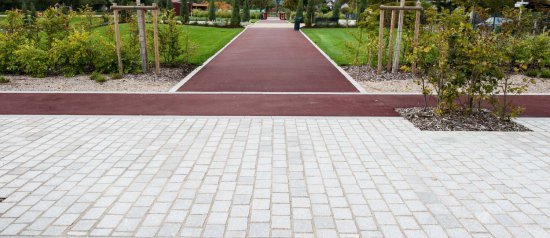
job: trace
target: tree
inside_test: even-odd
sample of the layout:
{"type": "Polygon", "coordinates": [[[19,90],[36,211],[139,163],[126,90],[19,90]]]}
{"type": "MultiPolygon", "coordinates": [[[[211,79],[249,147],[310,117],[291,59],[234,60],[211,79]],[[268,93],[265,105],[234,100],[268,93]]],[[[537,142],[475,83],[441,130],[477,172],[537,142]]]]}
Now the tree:
{"type": "Polygon", "coordinates": [[[182,19],[182,22],[185,24],[189,22],[189,4],[187,0],[182,0],[180,6],[180,15],[182,19]]]}
{"type": "Polygon", "coordinates": [[[209,1],[208,12],[208,19],[211,21],[215,21],[216,19],[216,11],[215,0],[211,0],[209,1]]]}
{"type": "Polygon", "coordinates": [[[250,5],[249,1],[251,0],[244,0],[243,7],[243,17],[242,21],[244,22],[248,22],[250,19],[250,6],[248,5],[250,5]]]}
{"type": "Polygon", "coordinates": [[[303,18],[303,0],[298,0],[298,3],[296,11],[296,18],[303,18]]]}
{"type": "Polygon", "coordinates": [[[233,6],[232,15],[230,23],[230,25],[235,26],[239,26],[240,24],[241,19],[240,18],[240,11],[239,4],[240,4],[239,0],[233,0],[232,5],[233,6]]]}
{"type": "Polygon", "coordinates": [[[340,1],[336,0],[333,7],[332,14],[332,18],[337,20],[338,19],[340,18],[340,12],[341,4],[341,0],[340,1]]]}
{"type": "Polygon", "coordinates": [[[311,27],[313,23],[315,15],[315,5],[314,0],[308,0],[308,1],[306,9],[306,16],[305,21],[306,27],[311,27]]]}
{"type": "Polygon", "coordinates": [[[35,5],[34,0],[31,0],[30,3],[30,16],[32,21],[35,21],[37,16],[37,13],[35,5]]]}
{"type": "Polygon", "coordinates": [[[357,13],[361,14],[366,10],[367,6],[367,0],[360,0],[359,8],[359,12],[357,13]]]}
{"type": "Polygon", "coordinates": [[[28,11],[28,7],[27,0],[22,0],[21,6],[22,10],[23,13],[25,18],[27,17],[28,11]]]}

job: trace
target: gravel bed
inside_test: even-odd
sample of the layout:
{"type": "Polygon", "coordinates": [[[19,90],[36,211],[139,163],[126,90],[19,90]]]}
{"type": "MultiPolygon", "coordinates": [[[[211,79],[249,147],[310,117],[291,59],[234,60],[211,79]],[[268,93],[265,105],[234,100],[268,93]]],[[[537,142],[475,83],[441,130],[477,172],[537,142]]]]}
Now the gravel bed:
{"type": "MultiPolygon", "coordinates": [[[[384,71],[381,75],[376,75],[376,70],[366,66],[347,66],[342,67],[350,76],[360,83],[367,92],[372,93],[421,93],[421,86],[414,81],[418,78],[414,74],[400,72],[395,75],[384,71]]],[[[530,84],[526,93],[550,93],[550,79],[534,78],[522,75],[512,75],[512,84],[523,84],[523,79],[534,80],[536,84],[530,84]]]]}
{"type": "Polygon", "coordinates": [[[507,132],[522,131],[531,131],[530,129],[513,121],[502,121],[488,110],[484,110],[480,112],[476,112],[469,116],[465,116],[462,112],[454,112],[448,115],[439,116],[434,113],[433,108],[428,108],[425,112],[424,108],[418,107],[413,108],[397,108],[396,111],[411,122],[416,127],[424,131],[503,131],[507,132]]]}
{"type": "Polygon", "coordinates": [[[108,81],[101,83],[90,80],[90,75],[81,75],[73,77],[54,76],[42,78],[36,78],[28,76],[17,76],[11,75],[5,76],[11,81],[8,83],[0,84],[0,91],[89,91],[128,92],[167,92],[175,85],[179,82],[197,66],[194,65],[184,65],[177,68],[161,68],[161,74],[157,77],[154,73],[140,74],[136,75],[132,74],[126,74],[120,79],[110,79],[109,75],[104,75],[108,81]]]}

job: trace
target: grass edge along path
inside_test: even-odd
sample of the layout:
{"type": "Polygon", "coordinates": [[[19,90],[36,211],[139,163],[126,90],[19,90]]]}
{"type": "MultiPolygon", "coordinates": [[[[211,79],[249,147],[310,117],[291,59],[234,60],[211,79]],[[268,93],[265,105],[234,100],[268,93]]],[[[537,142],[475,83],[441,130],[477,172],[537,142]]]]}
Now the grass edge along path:
{"type": "MultiPolygon", "coordinates": [[[[190,64],[201,65],[208,59],[227,44],[238,34],[245,28],[229,28],[209,27],[201,26],[179,25],[178,28],[182,30],[186,27],[189,31],[189,36],[192,43],[198,45],[194,53],[190,58],[190,64]]],[[[114,39],[114,35],[110,36],[111,32],[108,25],[107,26],[99,27],[93,30],[94,36],[113,37],[114,39]]],[[[128,24],[121,24],[120,26],[121,36],[124,37],[128,35],[128,24]]],[[[180,40],[181,44],[184,44],[183,39],[183,32],[180,33],[180,40]]],[[[148,24],[147,27],[152,29],[152,25],[148,24]]],[[[167,27],[163,25],[159,25],[159,27],[167,27]]]]}
{"type": "Polygon", "coordinates": [[[350,65],[352,60],[351,61],[351,56],[353,51],[346,46],[346,42],[354,42],[356,41],[352,34],[358,28],[305,28],[301,30],[320,48],[333,60],[340,66],[350,65]]]}

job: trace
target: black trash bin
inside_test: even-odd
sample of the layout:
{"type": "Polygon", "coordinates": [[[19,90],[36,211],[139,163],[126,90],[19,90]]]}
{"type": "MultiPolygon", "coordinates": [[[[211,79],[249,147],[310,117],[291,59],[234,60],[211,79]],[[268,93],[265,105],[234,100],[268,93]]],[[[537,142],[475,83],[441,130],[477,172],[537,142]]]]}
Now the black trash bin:
{"type": "Polygon", "coordinates": [[[302,17],[295,17],[294,22],[294,30],[297,31],[300,29],[300,24],[302,20],[302,17]]]}

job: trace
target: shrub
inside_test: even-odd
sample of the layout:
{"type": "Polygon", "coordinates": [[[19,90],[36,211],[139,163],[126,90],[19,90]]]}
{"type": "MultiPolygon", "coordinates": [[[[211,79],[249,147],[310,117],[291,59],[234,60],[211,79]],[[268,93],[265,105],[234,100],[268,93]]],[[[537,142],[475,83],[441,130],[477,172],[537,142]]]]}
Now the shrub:
{"type": "Polygon", "coordinates": [[[93,70],[104,73],[113,72],[118,72],[118,66],[115,43],[107,40],[101,37],[92,41],[91,49],[93,56],[92,62],[88,62],[93,65],[93,70]]]}
{"type": "Polygon", "coordinates": [[[180,6],[180,15],[182,19],[183,24],[187,24],[189,21],[190,14],[188,13],[190,12],[188,2],[187,0],[182,0],[180,6]]]}
{"type": "Polygon", "coordinates": [[[52,45],[55,40],[62,40],[67,37],[70,33],[69,28],[70,30],[69,24],[72,18],[72,16],[64,13],[60,10],[54,8],[50,8],[43,12],[42,17],[38,19],[37,23],[41,30],[45,35],[46,40],[46,44],[48,48],[52,45]]]}
{"type": "Polygon", "coordinates": [[[528,54],[529,58],[528,61],[530,65],[530,68],[535,68],[540,69],[545,68],[546,65],[550,65],[550,37],[546,34],[542,34],[535,36],[530,36],[526,38],[526,44],[528,48],[528,54]]]}
{"type": "Polygon", "coordinates": [[[232,3],[233,9],[232,11],[230,25],[233,26],[240,26],[241,19],[240,16],[240,10],[239,6],[240,2],[239,0],[233,0],[232,3]]]}
{"type": "Polygon", "coordinates": [[[96,13],[93,10],[89,5],[85,5],[85,6],[79,9],[79,11],[78,15],[82,18],[80,22],[78,23],[78,27],[88,31],[97,26],[101,24],[102,21],[105,21],[101,18],[94,17],[96,13]]]}
{"type": "Polygon", "coordinates": [[[106,78],[98,72],[93,72],[90,76],[90,80],[93,80],[99,83],[101,83],[106,82],[106,78]]]}
{"type": "Polygon", "coordinates": [[[21,71],[26,74],[29,74],[35,77],[45,77],[49,70],[49,54],[45,51],[38,48],[34,45],[29,44],[25,44],[18,49],[14,52],[18,66],[19,66],[21,71]]]}
{"type": "Polygon", "coordinates": [[[8,35],[12,35],[23,32],[24,30],[24,23],[25,25],[24,17],[23,13],[19,10],[14,10],[10,11],[6,11],[6,17],[4,21],[4,24],[2,24],[2,28],[5,30],[8,35]]]}
{"type": "Polygon", "coordinates": [[[243,0],[243,12],[242,21],[245,22],[249,22],[250,20],[250,5],[249,0],[243,0]]]}
{"type": "Polygon", "coordinates": [[[165,12],[165,14],[167,26],[159,29],[159,51],[164,63],[169,64],[176,64],[178,57],[182,54],[182,50],[179,41],[180,35],[180,31],[178,28],[176,19],[173,10],[165,12]]]}
{"type": "Polygon", "coordinates": [[[123,75],[119,73],[112,73],[109,75],[110,79],[114,80],[118,79],[122,79],[123,77],[123,75]]]}
{"type": "Polygon", "coordinates": [[[21,11],[17,10],[7,11],[6,14],[7,15],[3,23],[0,28],[0,73],[17,73],[18,70],[16,61],[16,57],[14,53],[22,42],[25,42],[25,38],[24,17],[21,11]]]}
{"type": "Polygon", "coordinates": [[[11,81],[9,79],[3,76],[0,76],[0,83],[3,84],[8,83],[11,81]]]}
{"type": "Polygon", "coordinates": [[[0,73],[13,73],[17,72],[16,57],[14,53],[17,49],[20,41],[18,41],[16,36],[4,34],[0,32],[0,73]]]}
{"type": "Polygon", "coordinates": [[[216,17],[216,11],[215,0],[209,0],[208,11],[208,19],[211,21],[215,21],[216,17]]]}
{"type": "Polygon", "coordinates": [[[70,76],[94,70],[92,63],[95,59],[90,33],[86,32],[75,31],[65,39],[56,39],[51,48],[50,53],[52,61],[65,75],[70,76]]]}
{"type": "Polygon", "coordinates": [[[336,1],[334,4],[334,6],[332,10],[332,15],[330,16],[334,19],[339,19],[340,17],[340,11],[341,5],[341,1],[336,1]]]}
{"type": "Polygon", "coordinates": [[[550,78],[550,69],[532,69],[527,71],[526,70],[526,75],[530,77],[546,78],[550,78]]]}
{"type": "Polygon", "coordinates": [[[298,17],[303,18],[303,0],[298,0],[297,6],[296,9],[296,16],[294,17],[298,17]]]}
{"type": "Polygon", "coordinates": [[[195,9],[193,11],[192,9],[192,14],[190,14],[194,17],[199,18],[207,18],[209,16],[209,12],[207,11],[195,9]]]}

